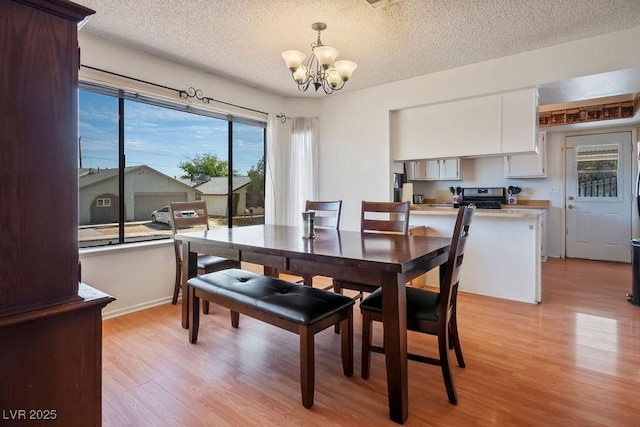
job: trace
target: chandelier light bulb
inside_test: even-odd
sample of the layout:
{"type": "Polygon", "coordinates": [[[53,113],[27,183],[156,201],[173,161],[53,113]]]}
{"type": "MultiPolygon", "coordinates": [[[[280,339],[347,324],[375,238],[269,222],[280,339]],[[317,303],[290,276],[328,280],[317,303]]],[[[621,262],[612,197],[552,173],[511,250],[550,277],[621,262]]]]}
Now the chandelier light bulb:
{"type": "Polygon", "coordinates": [[[329,68],[333,63],[335,59],[339,55],[339,51],[337,49],[327,46],[318,46],[312,51],[318,60],[320,64],[325,70],[329,68]]]}
{"type": "Polygon", "coordinates": [[[304,65],[302,65],[298,67],[298,69],[293,72],[293,76],[294,80],[300,84],[304,82],[306,80],[307,76],[307,67],[304,65]]]}
{"type": "Polygon", "coordinates": [[[340,83],[342,79],[341,77],[334,67],[332,67],[327,70],[326,74],[326,78],[330,85],[334,88],[340,83]]]}
{"type": "Polygon", "coordinates": [[[355,62],[347,60],[342,60],[334,62],[334,67],[337,72],[341,78],[345,81],[349,79],[357,67],[357,65],[355,62]]]}
{"type": "Polygon", "coordinates": [[[282,56],[284,59],[288,68],[293,71],[297,70],[301,65],[306,57],[306,54],[300,51],[294,50],[287,50],[282,53],[282,56]]]}

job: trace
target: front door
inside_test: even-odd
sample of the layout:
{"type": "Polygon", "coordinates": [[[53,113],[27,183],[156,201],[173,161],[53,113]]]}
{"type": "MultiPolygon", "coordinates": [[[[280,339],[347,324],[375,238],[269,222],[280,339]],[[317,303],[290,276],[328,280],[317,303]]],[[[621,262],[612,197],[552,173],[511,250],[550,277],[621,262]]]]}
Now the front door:
{"type": "Polygon", "coordinates": [[[630,262],[631,216],[632,205],[631,182],[631,132],[618,132],[614,133],[567,137],[565,154],[566,164],[566,256],[570,258],[579,258],[608,261],[630,262]]]}

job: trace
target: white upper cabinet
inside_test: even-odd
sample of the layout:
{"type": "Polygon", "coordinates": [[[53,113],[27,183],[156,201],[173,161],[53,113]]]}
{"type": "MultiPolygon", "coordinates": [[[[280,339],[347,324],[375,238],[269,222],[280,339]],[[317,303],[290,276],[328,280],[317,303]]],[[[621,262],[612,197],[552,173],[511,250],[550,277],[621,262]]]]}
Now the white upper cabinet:
{"type": "Polygon", "coordinates": [[[535,88],[520,91],[405,109],[391,112],[390,121],[390,134],[392,149],[393,160],[433,159],[534,152],[537,114],[537,96],[535,88]]]}
{"type": "Polygon", "coordinates": [[[537,124],[537,92],[534,88],[502,94],[502,127],[501,152],[505,154],[518,153],[534,152],[536,148],[537,124]]]}
{"type": "Polygon", "coordinates": [[[546,132],[539,132],[538,139],[538,148],[537,153],[521,155],[509,155],[504,157],[505,177],[508,178],[541,178],[546,177],[546,132]]]}
{"type": "Polygon", "coordinates": [[[407,180],[413,181],[418,180],[459,180],[459,158],[452,158],[448,159],[434,159],[405,162],[405,169],[407,172],[407,180]]]}

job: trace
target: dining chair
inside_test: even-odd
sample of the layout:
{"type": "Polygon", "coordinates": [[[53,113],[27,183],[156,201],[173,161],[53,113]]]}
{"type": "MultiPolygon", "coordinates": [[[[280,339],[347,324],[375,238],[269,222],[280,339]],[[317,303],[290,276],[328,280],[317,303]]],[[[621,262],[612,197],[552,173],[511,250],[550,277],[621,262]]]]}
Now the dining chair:
{"type": "MultiPolygon", "coordinates": [[[[409,228],[410,202],[382,202],[362,201],[361,216],[361,233],[368,233],[402,234],[407,236],[409,228]]],[[[354,290],[360,292],[353,298],[362,300],[364,291],[368,293],[375,291],[378,287],[374,285],[360,283],[353,281],[334,280],[333,285],[334,291],[342,294],[344,289],[354,290]]]]}
{"type": "MultiPolygon", "coordinates": [[[[169,202],[170,222],[174,238],[174,249],[175,254],[176,270],[174,289],[172,304],[176,305],[181,287],[181,276],[186,264],[182,259],[182,246],[175,238],[177,230],[193,227],[200,229],[209,230],[209,225],[206,201],[194,201],[192,202],[169,202]]],[[[198,255],[197,260],[197,275],[209,273],[231,268],[239,268],[240,263],[237,261],[215,256],[207,255],[198,255]]],[[[208,314],[209,310],[208,302],[203,303],[203,312],[208,314]]]]}
{"type": "MultiPolygon", "coordinates": [[[[315,220],[314,227],[317,229],[325,229],[338,230],[340,222],[342,202],[341,200],[333,201],[316,201],[306,200],[305,205],[305,211],[315,212],[315,220]]],[[[302,277],[302,280],[296,283],[303,283],[307,286],[313,286],[313,275],[309,274],[301,274],[291,271],[281,271],[283,273],[302,277]]]]}
{"type": "MultiPolygon", "coordinates": [[[[439,355],[438,359],[410,353],[407,354],[408,359],[416,361],[440,366],[450,403],[457,404],[458,400],[452,375],[448,352],[450,348],[454,349],[459,367],[464,368],[465,364],[461,349],[457,321],[457,292],[464,251],[475,206],[459,207],[448,258],[441,276],[439,292],[418,288],[406,287],[407,330],[409,330],[437,336],[439,355]]],[[[372,346],[372,321],[383,322],[382,307],[382,289],[378,289],[361,302],[360,309],[363,317],[361,377],[367,379],[370,373],[371,352],[384,353],[384,347],[372,346]]]]}

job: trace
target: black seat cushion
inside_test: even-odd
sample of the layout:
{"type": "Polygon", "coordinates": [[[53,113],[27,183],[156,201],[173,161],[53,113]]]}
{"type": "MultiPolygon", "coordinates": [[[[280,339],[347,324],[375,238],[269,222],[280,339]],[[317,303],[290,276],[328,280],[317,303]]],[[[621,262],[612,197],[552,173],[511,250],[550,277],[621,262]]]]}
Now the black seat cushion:
{"type": "Polygon", "coordinates": [[[299,324],[310,325],[319,321],[354,304],[351,298],[338,294],[320,289],[289,282],[283,280],[238,269],[230,269],[206,274],[191,279],[187,282],[191,286],[227,299],[299,324]]]}
{"type": "MultiPolygon", "coordinates": [[[[423,289],[408,287],[406,288],[407,298],[407,317],[425,320],[434,321],[438,321],[438,307],[441,294],[423,289]]],[[[360,309],[378,313],[382,313],[382,289],[378,288],[360,303],[360,309]]]]}
{"type": "Polygon", "coordinates": [[[237,261],[230,260],[226,258],[208,255],[198,255],[197,260],[197,268],[202,270],[206,273],[237,267],[237,261]]]}

